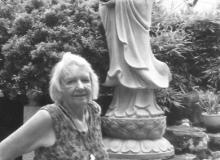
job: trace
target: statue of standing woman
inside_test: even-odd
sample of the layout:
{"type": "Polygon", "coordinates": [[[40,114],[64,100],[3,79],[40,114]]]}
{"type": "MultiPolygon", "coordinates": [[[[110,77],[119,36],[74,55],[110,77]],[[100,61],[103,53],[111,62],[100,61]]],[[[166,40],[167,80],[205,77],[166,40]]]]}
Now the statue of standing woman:
{"type": "Polygon", "coordinates": [[[163,136],[166,128],[166,118],[162,109],[157,105],[154,94],[154,89],[168,87],[171,76],[170,70],[166,64],[156,59],[152,52],[150,44],[150,36],[149,34],[151,22],[151,16],[153,0],[100,0],[100,7],[99,9],[102,22],[105,30],[110,58],[110,67],[104,84],[107,86],[114,86],[115,88],[113,99],[106,114],[102,119],[102,127],[105,135],[104,142],[110,157],[114,159],[158,159],[171,156],[175,153],[173,147],[163,136]]]}
{"type": "Polygon", "coordinates": [[[149,116],[153,114],[159,115],[163,113],[159,107],[154,102],[147,100],[152,98],[153,94],[151,90],[159,88],[167,88],[169,85],[169,81],[171,76],[170,71],[167,65],[159,60],[153,55],[150,44],[150,38],[149,34],[151,23],[151,16],[153,0],[112,0],[104,1],[100,1],[100,13],[104,28],[105,28],[106,35],[110,58],[110,65],[105,84],[107,86],[115,86],[115,91],[113,100],[109,110],[106,116],[123,117],[140,117],[149,116]]]}

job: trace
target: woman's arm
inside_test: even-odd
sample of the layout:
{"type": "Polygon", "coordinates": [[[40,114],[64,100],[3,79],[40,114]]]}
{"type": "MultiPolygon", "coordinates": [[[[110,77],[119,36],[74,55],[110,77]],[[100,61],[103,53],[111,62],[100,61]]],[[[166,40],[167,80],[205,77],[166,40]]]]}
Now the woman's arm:
{"type": "Polygon", "coordinates": [[[15,158],[27,152],[33,151],[37,148],[42,146],[46,147],[50,146],[54,144],[56,140],[55,134],[53,130],[52,124],[52,120],[48,112],[44,110],[40,110],[32,117],[22,126],[17,130],[5,139],[0,143],[0,160],[10,160],[15,158]]]}

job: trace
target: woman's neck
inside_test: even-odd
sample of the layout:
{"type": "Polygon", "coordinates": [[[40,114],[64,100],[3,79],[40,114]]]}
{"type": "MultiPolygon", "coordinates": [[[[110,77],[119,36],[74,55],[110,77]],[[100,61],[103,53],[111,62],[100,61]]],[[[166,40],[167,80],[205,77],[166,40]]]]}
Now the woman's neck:
{"type": "Polygon", "coordinates": [[[78,105],[72,105],[63,103],[62,105],[69,113],[73,119],[78,119],[79,121],[83,121],[86,111],[86,104],[78,105]]]}
{"type": "Polygon", "coordinates": [[[87,105],[85,104],[80,106],[76,105],[68,105],[64,103],[65,104],[61,104],[61,107],[65,109],[71,117],[69,117],[72,121],[77,130],[81,132],[86,133],[88,130],[88,126],[87,122],[88,116],[88,111],[86,109],[87,105]]]}

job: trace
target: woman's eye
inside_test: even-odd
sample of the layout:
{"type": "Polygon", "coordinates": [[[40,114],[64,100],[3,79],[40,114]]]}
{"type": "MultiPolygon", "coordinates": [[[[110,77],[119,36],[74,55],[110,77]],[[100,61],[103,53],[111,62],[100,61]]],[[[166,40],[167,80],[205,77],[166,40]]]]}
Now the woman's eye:
{"type": "Polygon", "coordinates": [[[91,81],[88,79],[82,79],[82,82],[87,83],[91,81]]]}
{"type": "Polygon", "coordinates": [[[67,81],[66,82],[67,86],[68,85],[72,84],[76,82],[76,80],[69,80],[67,81]]]}

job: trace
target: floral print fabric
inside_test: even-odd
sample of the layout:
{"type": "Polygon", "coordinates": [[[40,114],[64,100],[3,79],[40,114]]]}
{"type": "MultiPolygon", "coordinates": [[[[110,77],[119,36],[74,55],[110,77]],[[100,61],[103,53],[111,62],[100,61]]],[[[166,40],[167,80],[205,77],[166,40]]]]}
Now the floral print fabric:
{"type": "Polygon", "coordinates": [[[108,158],[107,152],[104,150],[104,146],[102,142],[101,126],[100,123],[101,122],[100,115],[100,107],[96,102],[91,102],[88,106],[89,117],[87,121],[88,125],[88,133],[83,133],[79,132],[75,127],[68,114],[64,109],[55,104],[46,105],[40,109],[46,110],[49,112],[52,118],[53,124],[54,129],[56,137],[56,141],[54,145],[49,147],[42,147],[36,150],[34,160],[90,160],[92,154],[95,158],[95,160],[107,160],[108,158]]]}

